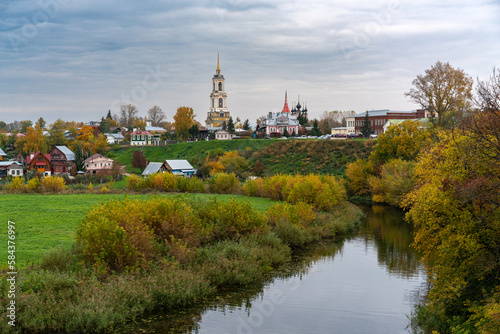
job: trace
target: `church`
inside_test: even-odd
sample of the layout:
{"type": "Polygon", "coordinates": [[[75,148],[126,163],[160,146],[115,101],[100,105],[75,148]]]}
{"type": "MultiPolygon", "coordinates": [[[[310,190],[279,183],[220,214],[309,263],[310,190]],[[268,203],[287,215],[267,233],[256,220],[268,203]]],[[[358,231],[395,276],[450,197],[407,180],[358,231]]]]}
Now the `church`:
{"type": "Polygon", "coordinates": [[[226,102],[227,96],[225,89],[225,81],[224,77],[221,73],[219,62],[219,57],[218,55],[216,73],[212,79],[212,92],[210,95],[210,105],[211,103],[210,111],[207,113],[206,126],[209,130],[213,130],[222,129],[224,121],[227,124],[230,118],[230,114],[228,110],[226,102]]]}
{"type": "MultiPolygon", "coordinates": [[[[293,108],[293,112],[290,111],[287,100],[287,92],[285,92],[285,100],[283,108],[281,112],[274,113],[270,112],[267,117],[265,122],[267,135],[284,135],[286,132],[290,135],[297,135],[299,130],[299,122],[296,116],[301,113],[300,101],[298,102],[297,106],[293,108]]],[[[302,112],[302,113],[307,112],[306,107],[302,112]]]]}

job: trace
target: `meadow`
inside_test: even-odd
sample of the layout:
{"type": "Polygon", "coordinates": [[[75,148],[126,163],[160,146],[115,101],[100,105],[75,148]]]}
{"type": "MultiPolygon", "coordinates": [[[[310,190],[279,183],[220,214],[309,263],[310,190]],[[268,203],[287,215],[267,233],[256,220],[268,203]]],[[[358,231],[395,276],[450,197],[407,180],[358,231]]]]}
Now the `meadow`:
{"type": "MultiPolygon", "coordinates": [[[[90,209],[95,206],[113,199],[122,199],[126,197],[133,199],[148,199],[155,196],[174,196],[170,194],[136,194],[132,195],[120,194],[67,194],[63,195],[33,194],[1,194],[1,205],[0,220],[4,229],[4,233],[0,233],[0,249],[7,249],[7,221],[15,221],[16,262],[17,266],[22,268],[29,264],[38,264],[44,253],[51,249],[61,247],[70,248],[75,240],[75,234],[76,227],[90,209]]],[[[187,194],[182,196],[205,198],[217,197],[217,200],[227,200],[236,198],[249,201],[256,210],[263,212],[275,202],[265,198],[253,198],[235,195],[191,194],[187,194]]],[[[4,267],[7,263],[7,254],[6,251],[0,259],[0,266],[4,267]]]]}

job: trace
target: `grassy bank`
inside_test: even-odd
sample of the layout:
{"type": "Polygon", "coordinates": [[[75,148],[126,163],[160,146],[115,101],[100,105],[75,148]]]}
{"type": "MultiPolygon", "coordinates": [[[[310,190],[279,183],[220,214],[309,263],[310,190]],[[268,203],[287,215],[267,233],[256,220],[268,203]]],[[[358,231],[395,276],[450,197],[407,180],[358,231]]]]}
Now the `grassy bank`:
{"type": "MultiPolygon", "coordinates": [[[[262,198],[248,198],[252,206],[242,205],[246,209],[238,211],[239,205],[233,201],[242,197],[216,197],[227,200],[228,206],[221,202],[205,201],[206,196],[197,194],[186,201],[191,203],[201,224],[189,225],[193,229],[171,230],[178,235],[163,245],[158,244],[154,251],[165,256],[155,257],[144,269],[118,272],[101,271],[103,267],[91,259],[83,261],[82,250],[77,247],[56,249],[43,256],[40,266],[29,267],[19,271],[17,278],[16,319],[15,332],[70,332],[74,331],[93,332],[104,332],[150,312],[172,309],[194,305],[222,290],[251,283],[265,278],[291,259],[292,250],[324,238],[341,238],[355,230],[362,214],[356,206],[343,201],[328,213],[318,214],[316,218],[303,221],[292,215],[284,220],[280,214],[268,214],[273,207],[283,210],[291,210],[291,206],[272,202],[262,198]],[[191,243],[177,243],[179,234],[190,236],[191,243]],[[231,219],[233,213],[239,215],[242,219],[231,219]],[[200,238],[198,243],[193,238],[194,234],[200,238]]],[[[156,215],[148,216],[154,209],[150,203],[155,201],[160,204],[172,197],[163,196],[154,198],[150,194],[132,197],[138,199],[151,198],[147,201],[121,200],[110,206],[100,205],[87,215],[86,221],[100,225],[104,213],[109,212],[109,220],[116,215],[109,209],[116,208],[125,218],[134,213],[138,213],[130,222],[135,222],[142,217],[150,217],[154,220],[156,215]],[[141,205],[150,209],[141,211],[141,205]]],[[[113,199],[117,195],[57,195],[47,197],[54,207],[66,207],[67,210],[56,210],[58,216],[53,216],[57,221],[68,220],[72,214],[76,217],[83,203],[97,202],[113,199]]],[[[26,203],[41,201],[44,197],[33,195],[6,195],[13,202],[28,199],[26,203]]],[[[8,285],[4,277],[0,282],[1,296],[6,296],[8,285]]],[[[12,332],[6,327],[7,319],[3,313],[1,332],[12,332]]],[[[28,233],[20,228],[19,239],[27,238],[28,233]]],[[[161,217],[158,222],[171,221],[175,225],[178,219],[170,220],[161,217]]],[[[1,301],[2,307],[7,307],[8,300],[4,297],[1,301]]],[[[71,223],[66,223],[65,228],[69,231],[71,223]]],[[[37,243],[36,235],[31,241],[37,243]]],[[[28,225],[26,220],[19,225],[28,225]]]]}
{"type": "MultiPolygon", "coordinates": [[[[7,220],[16,222],[16,264],[21,268],[26,267],[27,262],[31,263],[39,263],[44,253],[48,250],[62,246],[70,248],[75,240],[75,229],[86,212],[96,205],[114,199],[125,198],[125,194],[85,194],[63,195],[19,194],[1,194],[2,209],[0,213],[0,221],[3,222],[4,231],[0,231],[0,249],[7,249],[7,220]]],[[[246,198],[257,211],[263,212],[274,202],[264,198],[246,198]]],[[[218,200],[226,200],[243,197],[235,195],[217,195],[218,200]]],[[[157,195],[151,194],[142,195],[128,195],[129,198],[147,199],[157,195]]],[[[187,197],[204,198],[216,196],[205,194],[186,194],[187,197]]],[[[1,268],[5,267],[7,263],[7,258],[5,254],[0,261],[1,268]]]]}
{"type": "Polygon", "coordinates": [[[263,174],[268,176],[280,173],[295,173],[306,174],[313,173],[343,175],[347,164],[361,158],[366,159],[370,154],[375,143],[375,140],[305,140],[295,139],[281,140],[277,139],[269,140],[262,140],[246,139],[244,140],[218,141],[204,141],[173,144],[165,147],[123,148],[118,147],[109,151],[107,156],[116,160],[126,167],[127,172],[141,172],[131,166],[133,151],[142,150],[148,161],[159,162],[169,159],[187,159],[195,168],[199,168],[203,163],[208,155],[222,154],[223,152],[236,151],[249,162],[249,172],[258,161],[264,166],[263,174]]]}

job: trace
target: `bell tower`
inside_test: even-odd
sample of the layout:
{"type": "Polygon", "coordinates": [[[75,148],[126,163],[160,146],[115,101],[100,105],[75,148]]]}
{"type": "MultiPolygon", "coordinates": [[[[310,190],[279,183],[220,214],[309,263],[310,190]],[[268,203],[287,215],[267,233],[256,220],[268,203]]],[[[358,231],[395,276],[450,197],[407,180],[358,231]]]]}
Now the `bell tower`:
{"type": "Polygon", "coordinates": [[[210,110],[207,115],[206,125],[210,128],[218,128],[222,127],[223,123],[228,122],[230,117],[226,102],[227,96],[225,89],[225,81],[224,77],[221,73],[220,67],[219,54],[218,54],[216,74],[212,77],[212,92],[210,95],[210,110]]]}

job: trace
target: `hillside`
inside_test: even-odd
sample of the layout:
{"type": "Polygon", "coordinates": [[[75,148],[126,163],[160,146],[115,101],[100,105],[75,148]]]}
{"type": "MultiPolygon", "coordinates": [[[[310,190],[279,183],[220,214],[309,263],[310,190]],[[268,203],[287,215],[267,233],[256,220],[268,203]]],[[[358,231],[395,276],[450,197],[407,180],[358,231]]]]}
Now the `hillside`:
{"type": "Polygon", "coordinates": [[[302,174],[313,173],[343,175],[347,164],[354,161],[358,158],[367,158],[376,142],[372,140],[276,140],[264,140],[247,139],[243,140],[219,141],[204,141],[172,144],[168,146],[156,147],[141,147],[115,148],[106,153],[109,157],[116,160],[126,167],[128,172],[140,172],[131,166],[133,151],[142,150],[148,161],[159,162],[169,159],[187,159],[196,169],[200,166],[208,155],[213,156],[224,152],[237,150],[239,154],[247,159],[251,170],[258,160],[264,167],[264,175],[270,175],[281,173],[298,173],[302,174]]]}

